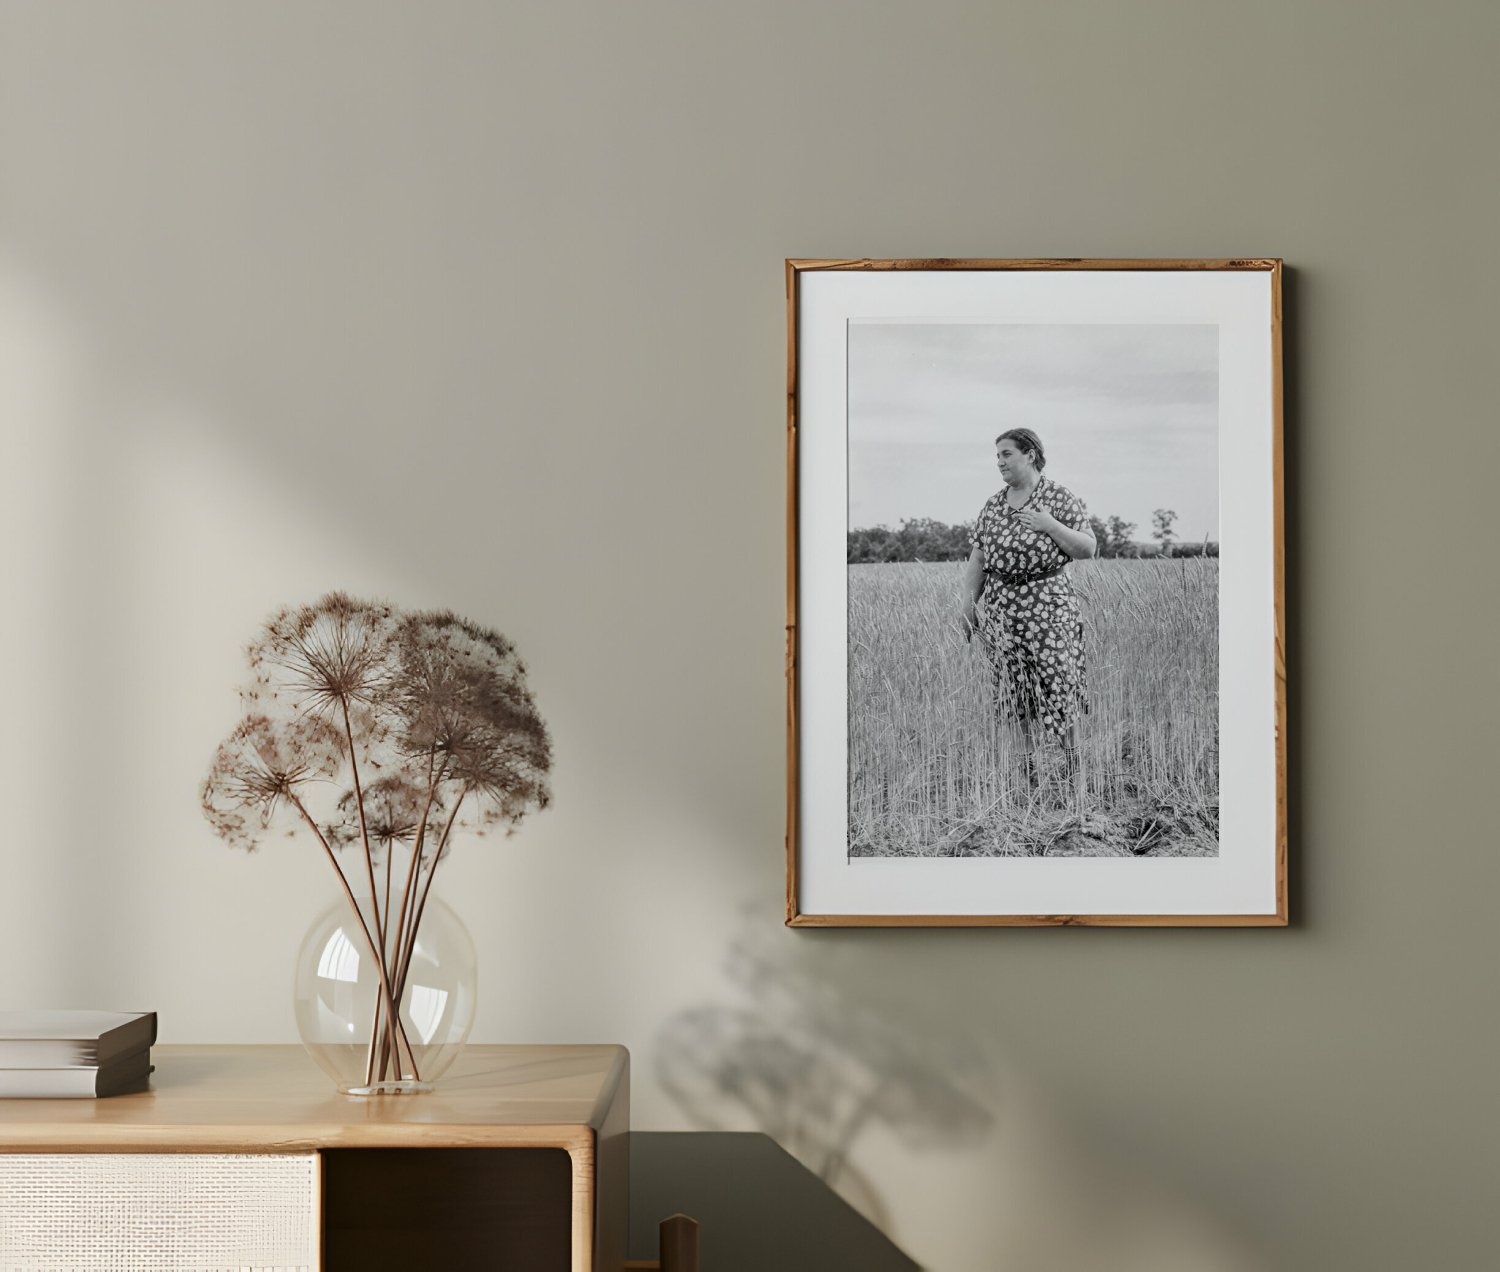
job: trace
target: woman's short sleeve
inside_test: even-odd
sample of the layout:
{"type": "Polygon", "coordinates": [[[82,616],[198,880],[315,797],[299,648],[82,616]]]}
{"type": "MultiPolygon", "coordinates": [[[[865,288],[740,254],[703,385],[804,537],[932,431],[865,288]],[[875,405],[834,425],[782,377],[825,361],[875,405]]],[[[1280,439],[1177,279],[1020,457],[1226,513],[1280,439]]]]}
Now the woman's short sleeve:
{"type": "Polygon", "coordinates": [[[968,540],[971,553],[977,549],[981,554],[981,561],[987,565],[988,561],[988,551],[984,542],[994,500],[993,496],[982,507],[968,531],[968,540]]]}
{"type": "Polygon", "coordinates": [[[1059,485],[1054,487],[1054,496],[1051,511],[1061,524],[1073,530],[1086,530],[1090,528],[1087,510],[1082,500],[1066,488],[1059,485]]]}

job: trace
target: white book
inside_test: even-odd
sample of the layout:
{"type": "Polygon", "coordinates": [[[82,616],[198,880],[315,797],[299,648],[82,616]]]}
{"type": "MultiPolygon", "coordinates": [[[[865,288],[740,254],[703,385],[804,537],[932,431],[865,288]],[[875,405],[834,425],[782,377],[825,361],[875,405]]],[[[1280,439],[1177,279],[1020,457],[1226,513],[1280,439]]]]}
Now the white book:
{"type": "Polygon", "coordinates": [[[146,1090],[151,1069],[149,1048],[129,1055],[118,1057],[102,1066],[49,1068],[0,1068],[0,1098],[97,1098],[146,1090]]]}
{"type": "Polygon", "coordinates": [[[0,1010],[0,1069],[92,1068],[107,1063],[112,1059],[148,1048],[156,1041],[157,1013],[84,1010],[0,1010]]]}

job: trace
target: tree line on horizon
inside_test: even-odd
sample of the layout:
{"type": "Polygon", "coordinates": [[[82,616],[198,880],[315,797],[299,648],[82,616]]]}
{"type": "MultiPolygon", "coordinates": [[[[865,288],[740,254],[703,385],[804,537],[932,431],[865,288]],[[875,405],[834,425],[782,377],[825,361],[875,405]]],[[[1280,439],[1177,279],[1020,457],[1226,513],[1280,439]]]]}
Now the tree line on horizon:
{"type": "MultiPolygon", "coordinates": [[[[929,518],[903,519],[895,530],[885,525],[848,531],[848,564],[965,561],[970,554],[972,522],[949,524],[929,518]]],[[[1141,542],[1134,538],[1138,526],[1118,516],[1088,518],[1097,544],[1096,557],[1150,559],[1218,556],[1219,546],[1215,541],[1183,542],[1175,534],[1176,511],[1159,508],[1153,512],[1152,542],[1141,542]]]]}

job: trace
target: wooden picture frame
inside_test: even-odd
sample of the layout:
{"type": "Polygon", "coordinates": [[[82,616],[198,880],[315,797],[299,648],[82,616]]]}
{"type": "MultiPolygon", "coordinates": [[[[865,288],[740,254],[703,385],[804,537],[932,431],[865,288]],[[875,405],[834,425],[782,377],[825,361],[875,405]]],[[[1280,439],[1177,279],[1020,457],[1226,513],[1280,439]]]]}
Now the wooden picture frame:
{"type": "Polygon", "coordinates": [[[1238,258],[1177,260],[787,259],[787,923],[792,926],[1282,926],[1288,922],[1281,309],[1282,261],[1238,258]]]}

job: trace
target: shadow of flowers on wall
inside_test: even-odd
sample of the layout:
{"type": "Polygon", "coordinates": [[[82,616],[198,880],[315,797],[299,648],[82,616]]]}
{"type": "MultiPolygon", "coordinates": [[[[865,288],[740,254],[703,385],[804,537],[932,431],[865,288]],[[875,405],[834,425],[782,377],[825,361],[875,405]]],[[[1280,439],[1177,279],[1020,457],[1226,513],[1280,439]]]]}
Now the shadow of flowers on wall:
{"type": "Polygon", "coordinates": [[[834,950],[788,932],[767,915],[755,915],[729,947],[724,969],[738,1001],[690,1008],[669,1019],[656,1040],[656,1077],[662,1088],[699,1130],[758,1130],[770,1136],[878,1226],[888,1217],[880,1196],[851,1160],[861,1135],[882,1126],[912,1149],[969,1145],[988,1136],[995,1122],[993,1069],[975,1040],[942,1031],[896,1004],[868,1002],[867,977],[860,979],[846,949],[834,950]]]}

